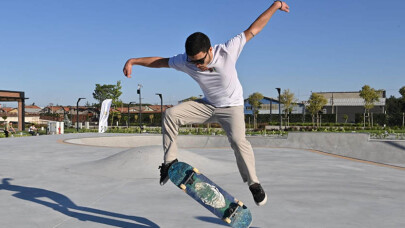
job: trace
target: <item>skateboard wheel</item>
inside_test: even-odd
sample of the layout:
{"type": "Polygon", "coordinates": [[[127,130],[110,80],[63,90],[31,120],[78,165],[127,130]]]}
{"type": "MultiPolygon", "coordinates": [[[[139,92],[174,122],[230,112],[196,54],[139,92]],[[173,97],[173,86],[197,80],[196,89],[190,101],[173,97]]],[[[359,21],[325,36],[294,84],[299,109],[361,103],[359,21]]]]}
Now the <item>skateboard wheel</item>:
{"type": "Polygon", "coordinates": [[[241,207],[243,207],[243,205],[244,205],[242,201],[238,201],[238,205],[241,207]]]}
{"type": "Polygon", "coordinates": [[[194,172],[198,174],[200,174],[199,170],[197,168],[193,168],[193,172],[194,172]]]}
{"type": "Polygon", "coordinates": [[[231,219],[229,218],[225,218],[222,220],[228,224],[232,223],[231,222],[231,219]]]}
{"type": "Polygon", "coordinates": [[[186,189],[186,185],[182,184],[181,183],[180,187],[184,192],[186,189]]]}

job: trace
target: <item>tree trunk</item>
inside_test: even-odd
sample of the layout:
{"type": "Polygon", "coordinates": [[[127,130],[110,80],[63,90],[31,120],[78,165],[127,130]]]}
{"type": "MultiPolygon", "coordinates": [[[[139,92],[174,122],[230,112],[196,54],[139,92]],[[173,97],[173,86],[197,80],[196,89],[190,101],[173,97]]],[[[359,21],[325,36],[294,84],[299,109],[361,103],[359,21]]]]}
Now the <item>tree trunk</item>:
{"type": "Polygon", "coordinates": [[[255,129],[257,129],[257,116],[258,115],[254,114],[253,127],[255,129]]]}
{"type": "Polygon", "coordinates": [[[366,119],[366,114],[364,111],[363,118],[363,126],[365,129],[366,119]]]}
{"type": "Polygon", "coordinates": [[[312,122],[314,128],[315,126],[315,115],[311,115],[312,117],[312,122]]]}

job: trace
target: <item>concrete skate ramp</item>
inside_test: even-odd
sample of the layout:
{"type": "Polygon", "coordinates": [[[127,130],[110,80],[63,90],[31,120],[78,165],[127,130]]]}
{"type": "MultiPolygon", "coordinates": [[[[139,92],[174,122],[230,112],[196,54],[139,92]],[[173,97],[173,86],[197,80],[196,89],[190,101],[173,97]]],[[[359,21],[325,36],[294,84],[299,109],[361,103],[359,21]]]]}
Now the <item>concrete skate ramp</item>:
{"type": "MultiPolygon", "coordinates": [[[[350,133],[289,133],[287,138],[257,137],[247,137],[253,147],[262,147],[275,148],[273,147],[304,149],[314,150],[337,155],[373,162],[402,167],[405,167],[405,141],[371,140],[368,134],[350,133]]],[[[162,145],[162,135],[134,135],[130,136],[106,137],[86,138],[65,140],[69,143],[96,146],[125,147],[127,148],[134,147],[157,145],[162,145]]],[[[178,136],[178,146],[181,148],[229,148],[229,143],[226,137],[222,136],[178,136]]]]}
{"type": "Polygon", "coordinates": [[[362,160],[401,167],[405,167],[405,141],[401,140],[371,140],[368,134],[356,133],[289,133],[288,139],[262,140],[259,138],[253,137],[249,139],[253,145],[260,147],[282,147],[314,150],[336,155],[362,160]]]}
{"type": "MultiPolygon", "coordinates": [[[[142,135],[120,136],[110,136],[106,135],[101,137],[78,138],[65,140],[64,142],[73,144],[93,146],[119,147],[128,148],[132,147],[149,146],[162,145],[162,135],[142,135]]],[[[182,135],[178,137],[178,146],[181,148],[196,148],[219,147],[230,147],[227,138],[222,136],[198,136],[190,135],[188,136],[182,135]]]]}
{"type": "MultiPolygon", "coordinates": [[[[141,147],[131,148],[108,157],[98,160],[79,164],[67,169],[71,172],[75,173],[98,176],[108,177],[116,179],[155,179],[159,174],[158,166],[160,165],[163,159],[163,151],[161,146],[139,146],[141,147]]],[[[216,161],[195,153],[180,148],[178,158],[181,160],[186,161],[193,166],[197,167],[208,175],[219,175],[229,173],[236,171],[236,165],[233,163],[216,161]],[[217,167],[223,167],[220,169],[217,167]]]]}
{"type": "MultiPolygon", "coordinates": [[[[56,227],[60,228],[131,227],[168,228],[191,227],[195,228],[218,227],[227,227],[223,222],[172,184],[168,183],[163,187],[158,184],[160,172],[157,168],[162,161],[161,135],[79,133],[33,137],[0,138],[0,227],[56,227]],[[83,143],[91,141],[96,144],[101,144],[115,147],[87,146],[83,143]],[[64,143],[74,138],[82,145],[64,143]],[[143,145],[155,141],[157,145],[143,145]],[[93,138],[81,140],[77,138],[93,138]],[[113,144],[118,143],[120,148],[113,144]]],[[[248,137],[254,147],[256,158],[256,169],[261,182],[269,198],[268,204],[262,207],[255,206],[251,193],[242,180],[236,166],[235,159],[225,137],[209,136],[179,136],[179,159],[194,163],[198,169],[234,196],[243,201],[251,210],[253,218],[252,227],[269,227],[354,228],[363,227],[372,228],[405,227],[405,169],[396,169],[357,162],[311,152],[305,149],[291,149],[286,147],[304,146],[317,148],[323,145],[325,150],[356,151],[352,148],[363,146],[367,149],[377,148],[374,152],[399,152],[403,147],[403,142],[376,142],[363,136],[364,142],[355,139],[356,134],[341,134],[351,138],[333,134],[290,134],[288,139],[277,139],[270,137],[248,137]],[[348,148],[341,146],[342,142],[348,144],[348,148]]]]}
{"type": "Polygon", "coordinates": [[[102,137],[94,137],[84,138],[68,139],[63,142],[82,145],[96,146],[117,147],[122,147],[127,148],[132,147],[149,146],[162,145],[162,136],[156,135],[151,135],[143,136],[145,135],[117,136],[108,136],[102,137]]]}

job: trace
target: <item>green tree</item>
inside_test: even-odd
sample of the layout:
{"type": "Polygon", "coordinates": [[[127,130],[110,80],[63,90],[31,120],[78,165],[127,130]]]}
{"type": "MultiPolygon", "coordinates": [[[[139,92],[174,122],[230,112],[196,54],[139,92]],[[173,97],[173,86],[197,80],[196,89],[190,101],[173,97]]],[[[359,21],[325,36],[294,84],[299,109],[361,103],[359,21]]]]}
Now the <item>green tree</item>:
{"type": "Polygon", "coordinates": [[[392,96],[386,99],[386,108],[387,120],[387,124],[390,126],[401,126],[402,124],[402,116],[403,110],[402,112],[402,107],[405,106],[405,101],[401,98],[397,98],[393,96],[392,96]]]}
{"type": "Polygon", "coordinates": [[[262,103],[261,102],[261,101],[264,97],[261,93],[257,92],[255,92],[248,97],[248,101],[251,106],[252,106],[252,110],[254,119],[254,128],[257,128],[257,116],[262,103]]]}
{"type": "Polygon", "coordinates": [[[402,118],[402,126],[404,126],[405,122],[404,124],[405,119],[404,121],[405,105],[405,86],[404,86],[400,88],[399,92],[402,96],[401,103],[401,109],[403,117],[402,118]]]}
{"type": "Polygon", "coordinates": [[[107,84],[101,85],[96,83],[96,87],[93,93],[93,98],[99,102],[99,107],[101,107],[101,103],[105,100],[108,99],[112,99],[113,104],[117,106],[122,103],[119,99],[122,93],[121,91],[122,87],[121,85],[121,81],[117,81],[117,85],[107,84]]]}
{"type": "Polygon", "coordinates": [[[401,94],[403,100],[405,100],[405,86],[404,86],[399,89],[399,93],[401,94]]]}
{"type": "MultiPolygon", "coordinates": [[[[295,105],[296,107],[298,99],[295,99],[294,94],[288,89],[287,89],[283,91],[283,92],[280,96],[280,103],[283,104],[283,109],[285,117],[286,118],[288,118],[289,115],[292,111],[295,105]]],[[[289,124],[289,119],[288,122],[289,124]]]]}
{"type": "Polygon", "coordinates": [[[192,96],[190,97],[185,99],[180,102],[184,102],[191,101],[199,99],[198,97],[192,96]]]}
{"type": "Polygon", "coordinates": [[[153,122],[154,116],[155,115],[151,114],[149,116],[150,123],[152,124],[153,122]]]}
{"type": "MultiPolygon", "coordinates": [[[[101,85],[96,83],[96,87],[93,93],[93,98],[98,101],[99,101],[98,106],[99,107],[101,107],[102,102],[106,99],[112,99],[112,106],[116,108],[122,106],[122,101],[118,99],[122,94],[122,90],[121,81],[117,81],[116,85],[107,84],[101,85]]],[[[113,124],[112,122],[114,118],[115,112],[112,112],[111,122],[111,126],[113,124]]]]}
{"type": "Polygon", "coordinates": [[[369,126],[371,125],[370,112],[371,109],[374,108],[375,104],[375,102],[379,101],[379,95],[377,91],[369,86],[370,85],[367,85],[363,86],[361,91],[360,92],[360,97],[364,99],[365,104],[364,105],[365,111],[368,114],[369,126]]]}
{"type": "Polygon", "coordinates": [[[319,112],[327,103],[327,99],[323,96],[319,94],[315,93],[312,93],[308,102],[307,110],[311,113],[313,126],[315,126],[315,114],[317,118],[317,126],[319,126],[319,112]]]}
{"type": "Polygon", "coordinates": [[[347,123],[348,119],[349,118],[347,114],[345,114],[344,113],[343,118],[345,121],[345,125],[347,123]]]}
{"type": "Polygon", "coordinates": [[[135,123],[137,123],[139,118],[139,115],[134,115],[135,123]]]}

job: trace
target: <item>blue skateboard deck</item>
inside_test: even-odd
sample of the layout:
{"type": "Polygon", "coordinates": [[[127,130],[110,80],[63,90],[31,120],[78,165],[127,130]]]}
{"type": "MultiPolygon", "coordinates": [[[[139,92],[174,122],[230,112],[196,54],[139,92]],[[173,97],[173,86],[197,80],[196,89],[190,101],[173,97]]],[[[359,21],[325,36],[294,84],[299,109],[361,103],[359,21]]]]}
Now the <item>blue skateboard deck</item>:
{"type": "Polygon", "coordinates": [[[171,181],[199,203],[232,227],[237,228],[245,228],[250,226],[252,222],[252,218],[250,210],[241,202],[221,188],[202,174],[196,169],[184,162],[176,162],[169,168],[169,177],[171,181]]]}

